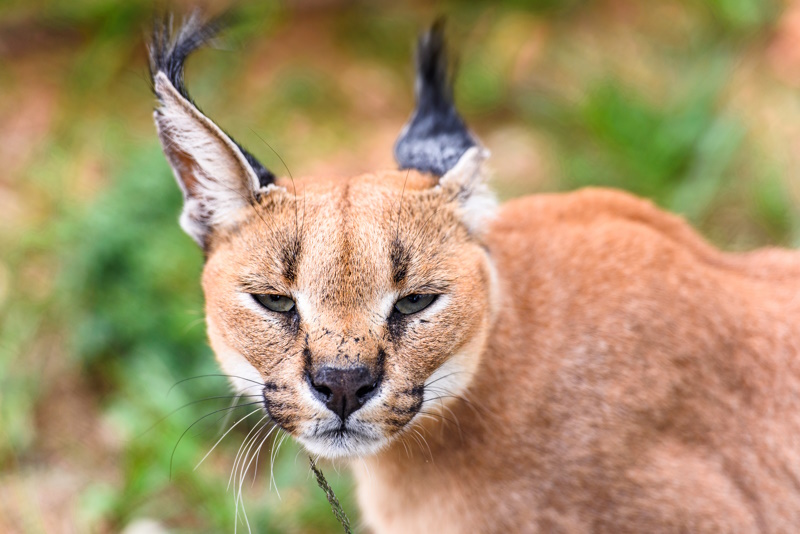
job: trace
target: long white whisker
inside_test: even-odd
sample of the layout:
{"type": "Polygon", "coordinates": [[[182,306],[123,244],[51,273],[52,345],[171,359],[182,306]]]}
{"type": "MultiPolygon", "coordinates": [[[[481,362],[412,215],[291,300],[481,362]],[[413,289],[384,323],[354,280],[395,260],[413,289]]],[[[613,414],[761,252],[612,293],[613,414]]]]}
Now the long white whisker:
{"type": "Polygon", "coordinates": [[[407,445],[406,446],[405,438],[404,440],[401,436],[400,440],[406,452],[408,458],[410,459],[411,457],[410,452],[407,445]]]}
{"type": "Polygon", "coordinates": [[[411,430],[410,428],[406,434],[406,436],[409,438],[414,439],[418,447],[420,446],[420,444],[417,437],[413,435],[411,430]]]}
{"type": "MultiPolygon", "coordinates": [[[[235,515],[235,522],[238,526],[239,510],[239,497],[236,492],[236,480],[235,475],[233,479],[234,491],[234,501],[236,514],[235,515]]],[[[248,529],[248,532],[251,534],[251,530],[244,506],[242,510],[244,522],[248,529]]],[[[236,467],[239,460],[238,454],[237,452],[237,457],[234,462],[234,465],[232,471],[232,476],[237,471],[236,467]]],[[[249,442],[247,439],[243,444],[249,442]]]]}
{"type": "Polygon", "coordinates": [[[368,475],[368,479],[371,481],[372,481],[371,472],[368,465],[363,458],[359,458],[360,461],[366,471],[368,475]]]}
{"type": "Polygon", "coordinates": [[[250,441],[249,445],[242,457],[241,466],[239,470],[239,481],[235,499],[237,510],[241,503],[242,513],[245,523],[248,528],[248,532],[251,532],[249,521],[246,511],[246,507],[242,497],[242,487],[248,471],[254,459],[254,456],[250,456],[249,463],[247,459],[262,431],[267,428],[267,424],[261,426],[250,441]]]}
{"type": "Polygon", "coordinates": [[[432,452],[424,436],[416,429],[412,429],[420,438],[425,445],[428,451],[431,462],[434,462],[432,452]]]}
{"type": "Polygon", "coordinates": [[[232,416],[233,407],[237,405],[243,394],[239,392],[232,400],[230,406],[231,410],[228,411],[224,416],[220,425],[220,431],[226,427],[232,416]]]}
{"type": "Polygon", "coordinates": [[[273,444],[273,450],[271,455],[270,466],[270,479],[275,488],[276,493],[280,501],[281,497],[274,476],[274,464],[281,446],[288,435],[289,434],[284,433],[277,445],[273,444]]]}
{"type": "Polygon", "coordinates": [[[464,371],[454,371],[450,373],[449,373],[434,380],[428,383],[424,384],[424,388],[427,389],[433,384],[442,380],[450,377],[456,374],[460,374],[464,371]]]}
{"type": "MultiPolygon", "coordinates": [[[[243,391],[239,392],[233,399],[231,403],[231,408],[239,402],[242,397],[251,397],[262,396],[259,394],[249,394],[245,395],[244,390],[248,390],[252,388],[257,387],[263,388],[263,384],[258,383],[245,387],[243,391]]],[[[227,427],[228,422],[232,416],[232,411],[228,411],[225,415],[220,426],[220,429],[227,427]]]]}
{"type": "Polygon", "coordinates": [[[238,425],[247,418],[261,410],[261,408],[258,408],[240,419],[233,425],[223,434],[206,454],[198,463],[194,468],[195,471],[215,449],[222,440],[238,425]]]}
{"type": "Polygon", "coordinates": [[[259,462],[258,460],[260,456],[260,452],[264,444],[265,444],[269,437],[276,428],[279,428],[275,424],[264,437],[258,447],[256,454],[256,458],[254,470],[253,481],[251,487],[255,482],[257,474],[259,462]]]}
{"type": "Polygon", "coordinates": [[[447,411],[452,417],[453,421],[456,425],[461,441],[464,439],[460,423],[457,417],[451,408],[445,405],[440,398],[440,404],[442,409],[447,411]]]}
{"type": "Polygon", "coordinates": [[[236,471],[236,467],[239,462],[241,453],[243,449],[249,441],[252,434],[259,429],[260,429],[259,424],[266,418],[270,416],[266,415],[260,419],[248,433],[245,437],[236,454],[229,479],[228,485],[226,489],[231,489],[231,484],[234,479],[234,475],[236,471]]]}

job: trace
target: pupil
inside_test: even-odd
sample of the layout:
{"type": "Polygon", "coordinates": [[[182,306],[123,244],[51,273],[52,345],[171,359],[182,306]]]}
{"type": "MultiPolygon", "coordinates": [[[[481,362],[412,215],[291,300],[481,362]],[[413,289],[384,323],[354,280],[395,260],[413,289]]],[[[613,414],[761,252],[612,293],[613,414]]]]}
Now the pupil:
{"type": "Polygon", "coordinates": [[[272,302],[278,302],[280,299],[281,301],[281,296],[277,295],[270,295],[269,297],[272,302]]]}
{"type": "Polygon", "coordinates": [[[410,295],[409,299],[411,303],[417,303],[421,296],[419,294],[415,294],[411,296],[410,295]]]}

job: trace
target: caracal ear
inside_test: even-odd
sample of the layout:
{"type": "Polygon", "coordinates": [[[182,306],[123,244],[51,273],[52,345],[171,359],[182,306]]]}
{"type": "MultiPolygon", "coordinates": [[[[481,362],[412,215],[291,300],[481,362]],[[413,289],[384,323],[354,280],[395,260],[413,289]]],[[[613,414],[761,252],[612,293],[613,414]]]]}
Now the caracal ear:
{"type": "Polygon", "coordinates": [[[472,234],[480,234],[486,226],[487,220],[494,213],[497,204],[494,196],[486,184],[486,174],[484,162],[490,154],[469,130],[455,107],[442,20],[440,19],[419,38],[416,55],[415,110],[399,136],[394,149],[396,159],[401,169],[413,169],[441,177],[439,184],[446,194],[459,203],[463,222],[472,234]]]}
{"type": "Polygon", "coordinates": [[[482,147],[476,146],[468,149],[453,167],[440,179],[439,184],[445,194],[459,205],[460,213],[462,221],[471,234],[479,236],[483,234],[496,211],[498,203],[495,196],[487,184],[488,173],[486,169],[485,162],[489,155],[489,151],[482,147]]]}
{"type": "Polygon", "coordinates": [[[171,17],[155,27],[150,48],[150,65],[154,91],[161,104],[153,114],[163,149],[184,196],[184,206],[180,221],[181,227],[203,248],[208,247],[208,238],[213,229],[223,228],[235,221],[235,212],[256,201],[259,192],[274,182],[274,176],[198,109],[191,99],[183,83],[183,68],[187,55],[214,37],[219,27],[219,22],[201,23],[195,12],[173,36],[171,17]]]}

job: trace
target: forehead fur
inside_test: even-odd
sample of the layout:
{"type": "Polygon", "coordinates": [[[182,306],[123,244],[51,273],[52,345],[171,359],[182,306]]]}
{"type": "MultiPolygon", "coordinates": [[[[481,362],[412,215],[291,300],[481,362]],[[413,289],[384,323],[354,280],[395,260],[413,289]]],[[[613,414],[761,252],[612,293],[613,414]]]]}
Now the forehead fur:
{"type": "Polygon", "coordinates": [[[370,293],[376,294],[391,288],[402,289],[441,281],[433,273],[446,259],[459,256],[453,246],[472,239],[457,215],[455,201],[436,185],[436,178],[413,171],[389,171],[346,178],[314,178],[292,181],[284,179],[277,181],[280,187],[264,195],[257,207],[245,209],[238,225],[214,238],[210,258],[219,253],[237,264],[246,289],[253,292],[286,292],[297,287],[316,287],[316,298],[337,303],[370,300],[370,293]]]}
{"type": "Polygon", "coordinates": [[[293,188],[297,186],[297,195],[301,197],[304,190],[311,192],[320,192],[341,187],[347,184],[357,184],[369,189],[395,190],[399,192],[405,191],[417,191],[430,189],[438,183],[439,178],[433,175],[412,170],[387,170],[374,173],[367,173],[347,178],[332,176],[314,176],[306,177],[294,183],[288,178],[282,177],[277,179],[276,184],[286,189],[288,193],[293,193],[293,188]]]}

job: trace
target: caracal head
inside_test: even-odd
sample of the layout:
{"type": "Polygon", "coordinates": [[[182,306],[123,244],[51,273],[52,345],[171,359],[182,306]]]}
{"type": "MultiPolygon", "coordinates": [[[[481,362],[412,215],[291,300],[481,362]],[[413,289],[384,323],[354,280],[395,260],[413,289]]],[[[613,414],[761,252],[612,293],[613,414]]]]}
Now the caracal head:
{"type": "Polygon", "coordinates": [[[193,105],[181,80],[184,57],[214,33],[214,26],[191,19],[172,37],[167,27],[156,33],[150,53],[155,92],[161,104],[154,114],[162,145],[185,197],[181,225],[204,249],[206,260],[203,277],[209,339],[221,366],[239,392],[261,402],[271,419],[315,454],[327,457],[356,457],[375,453],[411,427],[426,413],[436,413],[468,388],[479,366],[492,318],[493,269],[482,239],[496,203],[484,182],[483,163],[487,154],[467,130],[452,105],[440,26],[421,37],[418,53],[417,109],[394,147],[401,170],[338,178],[279,179],[275,177],[193,105]]]}

